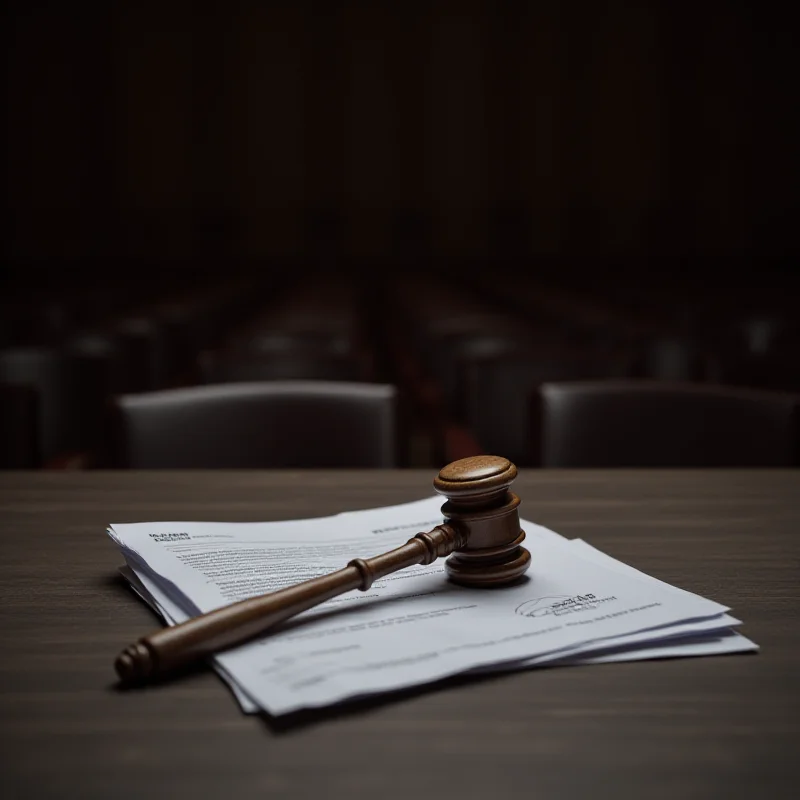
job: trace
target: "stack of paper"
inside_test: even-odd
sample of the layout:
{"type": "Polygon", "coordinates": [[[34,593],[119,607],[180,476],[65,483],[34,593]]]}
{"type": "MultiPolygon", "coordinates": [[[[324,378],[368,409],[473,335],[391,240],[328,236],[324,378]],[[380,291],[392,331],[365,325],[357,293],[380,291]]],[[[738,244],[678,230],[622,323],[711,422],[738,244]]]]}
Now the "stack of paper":
{"type": "MultiPolygon", "coordinates": [[[[581,540],[568,540],[534,523],[523,521],[533,565],[520,584],[501,589],[469,589],[448,582],[442,562],[409,568],[378,581],[366,592],[352,591],[304,613],[267,636],[216,656],[212,661],[246,712],[264,711],[275,715],[422,684],[460,673],[529,668],[545,664],[586,664],[656,658],[752,651],[758,646],[733,630],[741,622],[728,614],[727,606],[668,585],[607,556],[581,540]]],[[[108,530],[128,564],[122,572],[141,597],[171,625],[238,600],[271,591],[342,568],[351,558],[375,556],[402,544],[415,533],[429,530],[442,522],[440,496],[418,502],[315,519],[267,523],[162,522],[112,525],[108,530]]]]}

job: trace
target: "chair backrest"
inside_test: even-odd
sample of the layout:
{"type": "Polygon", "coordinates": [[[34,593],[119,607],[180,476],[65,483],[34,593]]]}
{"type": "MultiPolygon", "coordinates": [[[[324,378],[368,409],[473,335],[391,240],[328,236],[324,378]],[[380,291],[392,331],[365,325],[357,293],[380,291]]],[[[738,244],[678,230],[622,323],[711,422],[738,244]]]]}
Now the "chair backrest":
{"type": "Polygon", "coordinates": [[[492,358],[476,359],[465,365],[462,372],[464,422],[473,433],[484,452],[499,453],[522,466],[537,463],[538,455],[530,451],[531,435],[529,421],[529,398],[544,382],[591,378],[597,376],[597,364],[581,353],[554,346],[551,351],[530,352],[492,358]]]}
{"type": "Polygon", "coordinates": [[[544,384],[534,400],[532,427],[538,440],[533,446],[540,448],[542,467],[716,467],[790,466],[797,463],[798,410],[800,397],[790,394],[754,391],[718,385],[674,383],[642,380],[604,380],[544,384]]]}
{"type": "Polygon", "coordinates": [[[267,357],[217,357],[206,352],[198,358],[198,367],[202,382],[208,384],[239,382],[253,382],[279,380],[319,380],[349,382],[358,381],[361,376],[359,366],[354,357],[331,354],[283,354],[267,357]]]}
{"type": "Polygon", "coordinates": [[[126,365],[122,351],[113,335],[101,333],[84,333],[72,337],[63,344],[62,352],[69,385],[69,451],[79,453],[93,462],[101,450],[105,433],[103,423],[104,413],[110,399],[126,389],[126,365]]]}
{"type": "Polygon", "coordinates": [[[396,466],[397,438],[396,391],[391,385],[319,381],[273,381],[201,386],[119,397],[115,402],[115,430],[111,465],[132,468],[383,468],[396,466]]]}
{"type": "Polygon", "coordinates": [[[38,414],[38,395],[36,389],[30,386],[0,383],[0,469],[33,469],[41,466],[41,457],[39,441],[38,414]]]}
{"type": "Polygon", "coordinates": [[[28,386],[36,392],[38,399],[38,433],[41,456],[45,463],[65,452],[70,447],[71,425],[71,389],[68,371],[63,355],[54,349],[45,347],[21,347],[0,351],[0,382],[18,386],[28,386]]]}
{"type": "Polygon", "coordinates": [[[710,354],[706,352],[700,344],[678,335],[662,335],[642,343],[638,348],[634,348],[629,365],[629,377],[635,378],[684,382],[697,382],[710,380],[718,370],[715,361],[710,354]]]}
{"type": "Polygon", "coordinates": [[[333,355],[342,356],[350,354],[355,346],[353,333],[345,326],[334,325],[327,327],[323,319],[317,326],[309,325],[294,331],[291,327],[284,328],[262,329],[243,342],[239,350],[241,355],[269,357],[292,355],[333,355]]]}
{"type": "Polygon", "coordinates": [[[430,347],[432,359],[431,375],[441,388],[448,407],[455,412],[462,413],[465,403],[464,398],[463,375],[471,362],[507,356],[523,349],[525,340],[521,334],[514,338],[513,334],[472,332],[453,336],[441,337],[439,341],[432,341],[430,347]]]}
{"type": "Polygon", "coordinates": [[[166,386],[171,379],[175,379],[179,366],[170,362],[169,338],[163,325],[155,317],[140,314],[121,317],[114,326],[114,333],[124,367],[124,391],[129,393],[154,390],[166,386]]]}

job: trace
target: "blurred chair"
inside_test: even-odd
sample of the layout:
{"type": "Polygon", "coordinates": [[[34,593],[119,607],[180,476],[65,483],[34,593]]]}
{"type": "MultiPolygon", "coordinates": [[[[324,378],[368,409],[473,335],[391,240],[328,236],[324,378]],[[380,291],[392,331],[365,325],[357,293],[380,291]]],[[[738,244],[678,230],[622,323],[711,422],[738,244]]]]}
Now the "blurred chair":
{"type": "Polygon", "coordinates": [[[538,454],[530,451],[531,435],[529,423],[529,398],[544,382],[594,378],[599,376],[603,365],[591,357],[590,353],[560,345],[554,342],[526,352],[473,360],[464,366],[461,378],[463,401],[463,420],[478,442],[483,452],[502,454],[520,465],[538,464],[538,454]]]}
{"type": "Polygon", "coordinates": [[[114,333],[119,348],[124,369],[124,391],[130,393],[166,387],[179,368],[169,362],[168,338],[163,327],[155,317],[140,313],[120,318],[115,324],[114,333]]]}
{"type": "Polygon", "coordinates": [[[800,391],[800,322],[779,317],[754,317],[742,324],[737,337],[732,340],[724,350],[722,377],[726,383],[763,389],[796,392],[800,391]]]}
{"type": "Polygon", "coordinates": [[[29,386],[20,386],[0,383],[0,469],[34,469],[41,466],[38,424],[38,398],[36,390],[29,386]]]}
{"type": "Polygon", "coordinates": [[[684,381],[698,382],[707,381],[719,376],[719,367],[710,354],[704,351],[700,345],[683,336],[666,334],[648,340],[633,349],[628,371],[629,377],[636,378],[686,382],[684,381]]]}
{"type": "Polygon", "coordinates": [[[633,380],[623,381],[607,380],[544,384],[533,400],[534,450],[541,451],[541,465],[545,467],[721,467],[790,466],[797,463],[799,397],[791,394],[764,392],[722,386],[633,380]]]}
{"type": "Polygon", "coordinates": [[[382,468],[397,466],[397,415],[395,387],[389,385],[315,381],[273,381],[260,383],[237,383],[194,387],[119,397],[115,400],[112,466],[143,469],[162,468],[382,468]]]}
{"type": "Polygon", "coordinates": [[[70,414],[71,408],[71,387],[64,357],[54,349],[45,347],[19,347],[0,351],[0,382],[17,386],[26,386],[34,390],[38,397],[38,433],[42,461],[46,463],[64,454],[70,448],[71,426],[70,414]]]}
{"type": "Polygon", "coordinates": [[[73,336],[65,342],[62,348],[62,357],[67,375],[69,392],[68,399],[69,435],[67,441],[69,454],[80,458],[85,465],[94,464],[102,449],[105,432],[103,424],[104,416],[109,400],[126,389],[126,367],[121,349],[114,336],[101,333],[84,333],[73,336]]]}
{"type": "Polygon", "coordinates": [[[463,332],[432,339],[428,346],[428,361],[431,378],[440,388],[446,406],[450,413],[463,416],[465,403],[463,384],[463,376],[471,362],[483,360],[497,359],[523,351],[530,335],[528,331],[518,329],[509,331],[481,331],[463,332]]]}
{"type": "Polygon", "coordinates": [[[242,351],[252,355],[263,357],[271,357],[289,354],[325,354],[345,356],[351,353],[355,346],[352,332],[344,325],[325,326],[326,320],[317,321],[317,326],[308,325],[295,330],[291,328],[261,329],[251,336],[242,346],[242,351]]]}
{"type": "Polygon", "coordinates": [[[349,382],[358,381],[364,377],[355,358],[324,353],[292,355],[288,353],[263,358],[255,357],[216,357],[205,352],[198,359],[201,381],[206,384],[284,380],[319,380],[349,382]]]}

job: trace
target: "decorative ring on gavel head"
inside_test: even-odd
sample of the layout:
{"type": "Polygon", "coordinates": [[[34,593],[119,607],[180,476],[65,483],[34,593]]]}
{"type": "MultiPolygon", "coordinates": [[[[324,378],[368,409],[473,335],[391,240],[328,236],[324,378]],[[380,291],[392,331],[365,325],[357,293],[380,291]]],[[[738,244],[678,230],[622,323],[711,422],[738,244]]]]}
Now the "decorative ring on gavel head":
{"type": "Polygon", "coordinates": [[[517,467],[505,458],[494,456],[476,456],[453,462],[442,469],[434,481],[434,490],[448,498],[441,509],[446,523],[459,528],[466,533],[466,544],[447,559],[445,566],[449,577],[455,583],[468,586],[500,586],[517,580],[530,566],[530,553],[520,545],[526,536],[520,527],[518,509],[520,499],[508,489],[517,475],[517,467]]]}

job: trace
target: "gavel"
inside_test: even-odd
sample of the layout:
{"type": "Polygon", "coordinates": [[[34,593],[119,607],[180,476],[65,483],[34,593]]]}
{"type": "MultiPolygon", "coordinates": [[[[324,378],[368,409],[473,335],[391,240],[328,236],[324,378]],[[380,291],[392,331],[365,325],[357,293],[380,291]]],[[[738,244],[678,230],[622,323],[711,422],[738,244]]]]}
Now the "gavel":
{"type": "Polygon", "coordinates": [[[415,565],[428,565],[440,557],[449,556],[444,566],[451,582],[469,587],[496,587],[516,582],[530,566],[530,553],[521,545],[526,536],[520,527],[518,508],[521,500],[508,489],[517,475],[517,467],[505,458],[494,456],[476,456],[453,462],[443,468],[433,482],[436,491],[447,498],[441,509],[444,522],[430,531],[417,534],[401,547],[368,559],[354,558],[343,569],[270,593],[240,601],[155,632],[126,647],[115,660],[115,668],[122,684],[136,684],[163,677],[183,669],[204,658],[257,637],[285,620],[346,592],[356,590],[367,591],[375,581],[399,570],[415,565]]]}

